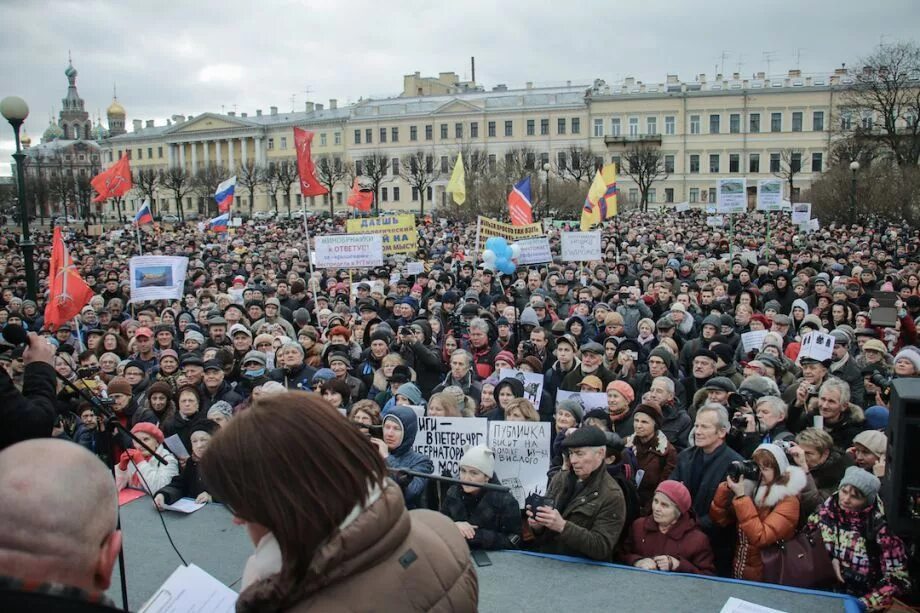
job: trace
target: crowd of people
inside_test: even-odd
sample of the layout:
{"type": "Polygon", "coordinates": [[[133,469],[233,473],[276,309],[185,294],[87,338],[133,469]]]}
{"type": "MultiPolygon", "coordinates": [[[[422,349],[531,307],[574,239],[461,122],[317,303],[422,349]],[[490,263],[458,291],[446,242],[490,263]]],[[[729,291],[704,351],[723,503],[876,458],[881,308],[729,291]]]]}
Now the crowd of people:
{"type": "MultiPolygon", "coordinates": [[[[362,436],[340,440],[369,447],[376,455],[354,460],[373,474],[386,470],[395,483],[382,491],[359,480],[348,484],[367,505],[392,507],[397,489],[406,508],[439,510],[471,549],[530,549],[627,564],[643,569],[764,580],[764,552],[805,529],[820,534],[835,567],[835,590],[857,597],[870,610],[882,610],[911,590],[907,553],[914,547],[887,528],[884,514],[888,409],[892,378],[920,376],[916,318],[920,316],[920,255],[917,230],[870,221],[804,233],[779,214],[738,216],[731,231],[706,226],[705,217],[694,213],[625,215],[602,230],[602,261],[566,263],[559,256],[561,228],[547,228],[554,261],[503,274],[478,264],[475,224],[428,218],[418,221],[418,252],[392,257],[375,270],[311,270],[303,220],[245,224],[225,236],[203,235],[192,224],[141,231],[144,253],[189,257],[185,294],[175,301],[131,302],[127,260],[137,249],[132,229],[90,237],[78,229],[64,233],[76,269],[96,293],[73,322],[49,331],[43,321],[50,253],[50,237],[38,232],[39,301],[26,300],[24,268],[15,237],[7,232],[0,246],[0,326],[16,324],[47,338],[54,348],[53,373],[41,371],[54,411],[53,437],[73,440],[115,468],[116,486],[145,489],[160,508],[182,498],[228,503],[240,517],[269,525],[284,501],[269,509],[239,508],[246,487],[225,474],[244,436],[285,436],[255,419],[283,421],[283,400],[337,409],[362,436]],[[497,483],[494,451],[484,444],[468,448],[459,463],[463,485],[444,486],[420,475],[434,472],[433,460],[414,449],[419,407],[428,416],[551,423],[550,466],[544,489],[521,510],[512,494],[475,485],[497,483]],[[833,357],[820,360],[801,353],[803,338],[814,331],[833,338],[833,357]],[[110,397],[115,419],[145,445],[103,420],[80,391],[110,397]],[[499,378],[503,368],[543,375],[538,408],[517,377],[499,378]],[[886,327],[872,321],[872,312],[885,292],[895,293],[896,322],[886,327]],[[590,409],[558,392],[604,392],[607,409],[590,409]],[[742,334],[764,331],[756,347],[742,343],[742,334]],[[423,272],[407,275],[406,261],[423,262],[423,272]],[[210,459],[212,440],[224,461],[210,459]],[[286,394],[314,392],[309,401],[286,394]]],[[[305,595],[292,573],[312,564],[307,558],[281,569],[266,550],[289,552],[284,535],[249,531],[268,561],[244,578],[243,600],[254,610],[286,589],[288,604],[305,595]]],[[[11,346],[0,358],[9,386],[28,392],[26,349],[11,346]]],[[[343,219],[308,219],[310,235],[344,232],[343,219]]],[[[320,505],[326,523],[338,513],[320,505]]]]}

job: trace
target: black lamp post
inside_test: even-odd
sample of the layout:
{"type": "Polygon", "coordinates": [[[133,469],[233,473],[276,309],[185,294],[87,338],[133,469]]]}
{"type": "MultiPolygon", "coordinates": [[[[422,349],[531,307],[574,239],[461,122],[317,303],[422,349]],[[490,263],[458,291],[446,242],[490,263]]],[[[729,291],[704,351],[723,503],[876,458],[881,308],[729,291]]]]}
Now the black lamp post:
{"type": "Polygon", "coordinates": [[[856,197],[857,177],[857,173],[860,168],[859,162],[854,160],[850,163],[849,167],[852,172],[851,181],[850,199],[851,213],[855,224],[856,221],[856,197]]]}
{"type": "Polygon", "coordinates": [[[24,160],[26,156],[21,150],[20,129],[29,112],[28,104],[21,98],[14,96],[9,96],[0,101],[0,112],[9,122],[13,128],[15,136],[16,151],[13,155],[16,165],[19,205],[22,231],[20,245],[24,262],[27,285],[27,298],[35,301],[37,290],[34,263],[34,244],[30,238],[28,213],[25,192],[24,160]]]}

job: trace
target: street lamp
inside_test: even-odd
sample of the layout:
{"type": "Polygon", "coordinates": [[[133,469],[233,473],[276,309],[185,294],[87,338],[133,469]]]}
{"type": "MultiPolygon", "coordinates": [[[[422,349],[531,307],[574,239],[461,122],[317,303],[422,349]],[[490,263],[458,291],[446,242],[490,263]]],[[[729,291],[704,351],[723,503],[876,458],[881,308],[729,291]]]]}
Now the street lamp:
{"type": "Polygon", "coordinates": [[[850,197],[851,215],[852,213],[854,224],[856,221],[856,192],[857,180],[856,176],[860,166],[859,162],[854,160],[850,163],[849,167],[852,172],[850,197]]]}
{"type": "Polygon", "coordinates": [[[549,217],[550,211],[550,206],[549,202],[550,198],[550,165],[548,162],[543,164],[542,168],[545,173],[546,204],[546,208],[545,215],[549,217]]]}
{"type": "Polygon", "coordinates": [[[13,128],[15,136],[16,151],[13,155],[16,164],[19,206],[22,230],[20,244],[25,267],[28,299],[35,301],[37,291],[33,257],[34,253],[34,244],[30,238],[28,213],[26,204],[24,166],[25,154],[21,151],[20,128],[30,112],[27,103],[21,98],[14,96],[9,96],[0,101],[0,112],[9,122],[13,128]]]}

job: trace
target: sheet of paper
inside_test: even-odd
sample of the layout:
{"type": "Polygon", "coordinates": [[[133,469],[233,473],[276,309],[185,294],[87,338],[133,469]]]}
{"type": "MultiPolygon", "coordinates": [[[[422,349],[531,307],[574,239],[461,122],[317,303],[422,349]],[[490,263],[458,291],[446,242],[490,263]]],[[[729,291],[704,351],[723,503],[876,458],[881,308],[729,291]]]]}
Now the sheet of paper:
{"type": "Polygon", "coordinates": [[[758,350],[762,347],[764,339],[767,333],[766,329],[765,330],[752,331],[741,334],[741,338],[745,353],[756,350],[758,350]]]}
{"type": "Polygon", "coordinates": [[[192,513],[204,507],[205,503],[197,503],[194,499],[188,498],[181,498],[174,503],[163,506],[164,509],[188,514],[192,513]]]}
{"type": "Polygon", "coordinates": [[[179,460],[187,459],[190,455],[178,434],[174,434],[164,440],[164,444],[179,460]]]}
{"type": "Polygon", "coordinates": [[[786,613],[786,612],[756,604],[733,597],[730,597],[719,613],[786,613]]]}
{"type": "Polygon", "coordinates": [[[142,613],[234,613],[238,594],[196,565],[179,566],[139,611],[142,613]]]}
{"type": "Polygon", "coordinates": [[[829,334],[825,334],[821,332],[811,332],[802,337],[801,346],[798,359],[807,358],[811,358],[820,361],[829,360],[833,358],[834,339],[829,334]]]}

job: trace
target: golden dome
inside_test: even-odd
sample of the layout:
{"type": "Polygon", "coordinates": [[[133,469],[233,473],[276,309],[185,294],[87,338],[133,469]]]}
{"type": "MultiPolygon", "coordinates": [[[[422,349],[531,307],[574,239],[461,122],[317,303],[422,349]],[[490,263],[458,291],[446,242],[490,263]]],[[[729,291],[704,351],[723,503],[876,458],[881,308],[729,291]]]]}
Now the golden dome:
{"type": "Polygon", "coordinates": [[[126,115],[126,112],[123,106],[118,102],[116,97],[111,104],[107,109],[107,115],[126,115]]]}
{"type": "Polygon", "coordinates": [[[31,145],[31,138],[25,133],[24,132],[20,140],[22,145],[27,147],[31,145]]]}

